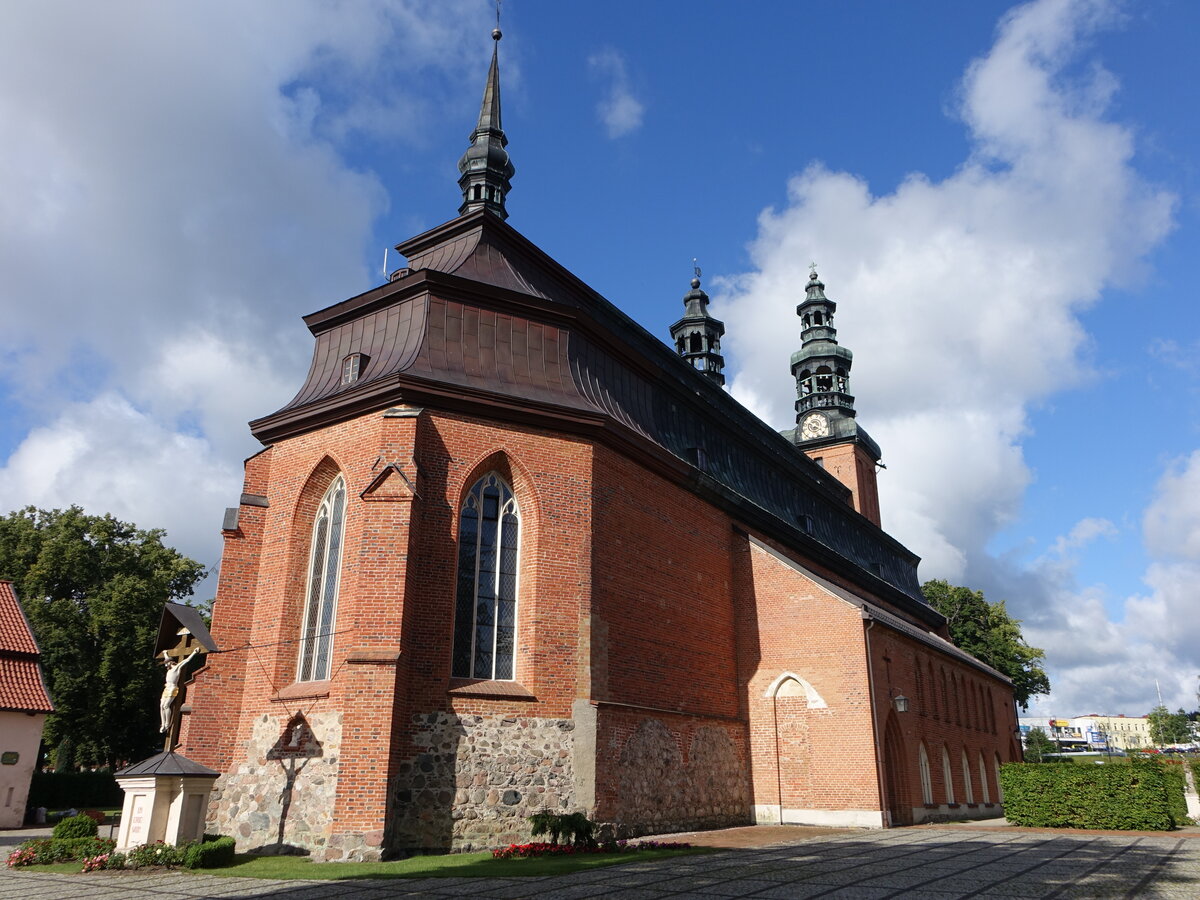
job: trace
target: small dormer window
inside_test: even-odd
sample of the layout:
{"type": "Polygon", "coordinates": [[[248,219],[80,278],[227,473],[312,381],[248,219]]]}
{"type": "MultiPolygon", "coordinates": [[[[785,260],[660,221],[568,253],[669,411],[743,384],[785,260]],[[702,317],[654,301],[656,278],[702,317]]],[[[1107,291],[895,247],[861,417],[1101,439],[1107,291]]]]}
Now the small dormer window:
{"type": "Polygon", "coordinates": [[[347,356],[342,360],[341,381],[342,385],[348,385],[356,383],[359,379],[362,368],[365,363],[366,359],[362,353],[355,353],[347,356]]]}

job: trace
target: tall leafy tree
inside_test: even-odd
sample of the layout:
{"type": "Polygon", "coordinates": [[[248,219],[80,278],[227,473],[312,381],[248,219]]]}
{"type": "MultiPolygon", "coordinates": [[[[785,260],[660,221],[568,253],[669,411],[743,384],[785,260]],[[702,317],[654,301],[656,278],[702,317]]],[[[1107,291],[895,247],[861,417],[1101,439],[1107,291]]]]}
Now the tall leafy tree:
{"type": "Polygon", "coordinates": [[[931,580],[922,585],[922,590],[929,603],[946,617],[952,642],[1012,679],[1015,698],[1023,709],[1027,709],[1030,698],[1050,692],[1049,678],[1041,665],[1045,652],[1026,643],[1021,633],[1020,622],[1007,614],[1004,602],[988,603],[982,592],[950,584],[943,580],[931,580]]]}
{"type": "Polygon", "coordinates": [[[1164,705],[1158,705],[1147,714],[1152,743],[1159,746],[1166,745],[1190,743],[1194,737],[1193,724],[1187,712],[1181,708],[1175,713],[1170,713],[1164,705]]]}
{"type": "Polygon", "coordinates": [[[1025,739],[1024,755],[1027,762],[1042,762],[1047,754],[1055,753],[1056,747],[1054,742],[1046,732],[1041,727],[1035,727],[1028,732],[1025,739]]]}
{"type": "Polygon", "coordinates": [[[74,505],[70,509],[45,511],[30,507],[0,518],[0,577],[12,580],[37,638],[56,711],[48,717],[43,735],[60,769],[80,765],[113,765],[147,756],[159,743],[157,697],[162,688],[162,671],[152,655],[164,601],[185,599],[205,573],[201,564],[164,545],[162,530],[143,530],[108,515],[89,515],[74,505]]]}

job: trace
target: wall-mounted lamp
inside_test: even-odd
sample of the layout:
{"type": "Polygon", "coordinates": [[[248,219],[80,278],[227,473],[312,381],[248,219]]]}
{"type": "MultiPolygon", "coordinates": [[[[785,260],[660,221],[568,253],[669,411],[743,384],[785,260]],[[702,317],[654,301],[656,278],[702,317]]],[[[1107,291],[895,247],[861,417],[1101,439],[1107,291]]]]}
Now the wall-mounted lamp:
{"type": "Polygon", "coordinates": [[[895,688],[891,688],[894,695],[891,701],[897,713],[906,713],[909,709],[909,700],[895,688]]]}

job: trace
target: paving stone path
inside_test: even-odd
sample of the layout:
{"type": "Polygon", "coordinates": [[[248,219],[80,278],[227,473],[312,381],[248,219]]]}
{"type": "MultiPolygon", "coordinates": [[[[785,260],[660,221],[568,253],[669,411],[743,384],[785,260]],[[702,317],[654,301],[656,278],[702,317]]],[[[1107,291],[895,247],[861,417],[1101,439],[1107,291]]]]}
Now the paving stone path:
{"type": "Polygon", "coordinates": [[[718,851],[708,855],[630,864],[556,877],[512,879],[413,879],[285,882],[179,873],[102,873],[86,876],[37,874],[22,870],[0,870],[0,900],[155,900],[159,898],[282,898],[286,900],[379,900],[396,897],[573,900],[608,898],[651,900],[658,898],[840,898],[938,900],[982,897],[1037,898],[1200,898],[1200,839],[1170,835],[1152,836],[912,828],[886,831],[857,831],[807,836],[764,847],[718,851]]]}

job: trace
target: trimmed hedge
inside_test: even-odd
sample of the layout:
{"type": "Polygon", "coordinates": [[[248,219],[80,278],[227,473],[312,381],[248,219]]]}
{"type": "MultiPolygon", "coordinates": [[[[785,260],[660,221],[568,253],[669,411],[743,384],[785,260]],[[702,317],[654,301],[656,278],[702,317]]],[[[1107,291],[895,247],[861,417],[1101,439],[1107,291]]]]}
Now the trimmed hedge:
{"type": "Polygon", "coordinates": [[[31,808],[44,807],[48,809],[82,808],[120,808],[123,803],[124,793],[110,770],[76,772],[48,772],[34,771],[27,804],[31,808]]]}
{"type": "Polygon", "coordinates": [[[202,842],[191,843],[184,846],[183,861],[184,866],[191,869],[216,868],[230,865],[234,862],[236,841],[233,837],[223,836],[205,835],[202,842]]]}
{"type": "Polygon", "coordinates": [[[1175,760],[1166,760],[1161,764],[1166,778],[1166,784],[1169,810],[1174,826],[1190,824],[1187,813],[1186,792],[1186,776],[1184,770],[1184,762],[1175,760]]]}
{"type": "MultiPolygon", "coordinates": [[[[1067,827],[1118,830],[1167,831],[1175,826],[1176,792],[1180,785],[1177,778],[1167,772],[1167,765],[1149,760],[1131,760],[1129,766],[1062,766],[1051,764],[1009,763],[1000,767],[1006,817],[1014,824],[1033,827],[1067,827]]],[[[1178,802],[1183,803],[1182,789],[1178,789],[1178,802]]]]}

